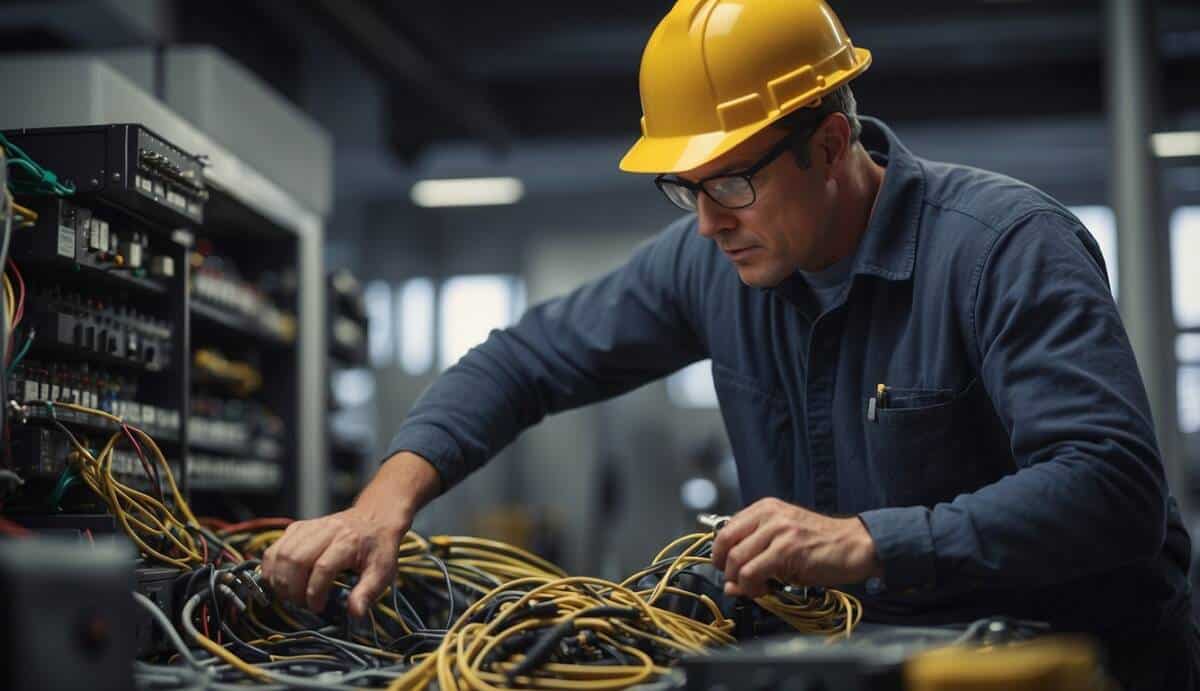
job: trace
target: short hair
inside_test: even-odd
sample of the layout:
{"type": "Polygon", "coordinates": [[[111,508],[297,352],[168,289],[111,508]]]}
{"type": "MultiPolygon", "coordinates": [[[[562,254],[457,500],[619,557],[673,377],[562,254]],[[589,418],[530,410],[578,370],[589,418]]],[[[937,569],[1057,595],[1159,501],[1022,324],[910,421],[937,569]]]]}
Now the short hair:
{"type": "Polygon", "coordinates": [[[793,133],[803,133],[802,142],[798,136],[793,149],[793,154],[799,166],[807,169],[811,164],[808,143],[816,128],[832,113],[842,113],[848,119],[851,130],[850,145],[858,142],[861,134],[862,126],[857,113],[857,103],[848,82],[822,97],[817,106],[803,107],[792,112],[771,125],[793,133]]]}

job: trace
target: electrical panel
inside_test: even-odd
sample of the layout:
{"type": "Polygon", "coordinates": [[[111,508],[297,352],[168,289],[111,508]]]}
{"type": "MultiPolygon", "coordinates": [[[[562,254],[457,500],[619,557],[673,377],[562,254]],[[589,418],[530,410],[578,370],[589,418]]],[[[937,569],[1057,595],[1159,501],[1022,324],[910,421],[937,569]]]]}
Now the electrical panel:
{"type": "Polygon", "coordinates": [[[295,512],[295,476],[287,467],[296,454],[298,251],[296,237],[223,190],[205,185],[202,159],[137,124],[13,130],[4,133],[5,152],[23,159],[17,181],[7,276],[13,298],[5,374],[9,442],[4,461],[25,482],[17,494],[4,500],[5,514],[16,517],[55,516],[61,524],[104,508],[77,472],[81,452],[97,454],[118,434],[109,456],[113,476],[129,486],[161,493],[165,482],[136,441],[122,438],[122,424],[134,426],[155,439],[188,499],[202,511],[222,515],[237,512],[282,514],[295,512]]]}
{"type": "Polygon", "coordinates": [[[187,249],[178,239],[176,230],[201,218],[207,194],[198,160],[138,125],[8,130],[0,143],[18,164],[10,180],[14,218],[3,280],[14,305],[4,315],[9,325],[4,367],[7,412],[5,464],[24,481],[18,494],[5,499],[4,512],[12,517],[48,515],[67,527],[80,515],[104,511],[104,504],[87,486],[80,469],[86,454],[106,458],[113,477],[130,486],[163,494],[164,473],[125,425],[150,434],[176,476],[185,477],[188,398],[187,249]]]}

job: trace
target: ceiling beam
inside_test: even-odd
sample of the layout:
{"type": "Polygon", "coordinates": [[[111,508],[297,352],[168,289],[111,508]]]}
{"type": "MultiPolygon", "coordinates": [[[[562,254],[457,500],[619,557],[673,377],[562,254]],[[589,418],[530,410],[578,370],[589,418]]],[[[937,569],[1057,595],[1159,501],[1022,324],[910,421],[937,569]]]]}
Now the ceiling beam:
{"type": "Polygon", "coordinates": [[[514,131],[482,93],[450,75],[389,25],[385,18],[361,0],[308,0],[305,4],[323,20],[320,24],[329,29],[366,63],[394,85],[403,87],[406,91],[424,94],[430,103],[446,116],[458,122],[473,136],[485,141],[493,148],[503,151],[511,146],[514,131]]]}

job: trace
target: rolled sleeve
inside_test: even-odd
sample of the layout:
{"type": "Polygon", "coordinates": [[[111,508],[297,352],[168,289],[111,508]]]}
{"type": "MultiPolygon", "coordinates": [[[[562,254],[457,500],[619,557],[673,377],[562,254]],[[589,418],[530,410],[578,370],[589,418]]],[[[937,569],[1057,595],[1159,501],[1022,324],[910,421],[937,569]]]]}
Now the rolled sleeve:
{"type": "Polygon", "coordinates": [[[426,423],[418,423],[405,426],[398,432],[389,445],[385,460],[400,452],[412,452],[427,460],[437,471],[442,487],[448,488],[460,482],[466,474],[462,452],[454,436],[437,425],[426,423]]]}
{"type": "Polygon", "coordinates": [[[901,507],[897,508],[884,508],[861,512],[859,516],[874,541],[877,555],[884,572],[883,579],[889,590],[926,589],[934,587],[936,582],[936,564],[934,543],[929,518],[930,511],[923,507],[901,507]]]}

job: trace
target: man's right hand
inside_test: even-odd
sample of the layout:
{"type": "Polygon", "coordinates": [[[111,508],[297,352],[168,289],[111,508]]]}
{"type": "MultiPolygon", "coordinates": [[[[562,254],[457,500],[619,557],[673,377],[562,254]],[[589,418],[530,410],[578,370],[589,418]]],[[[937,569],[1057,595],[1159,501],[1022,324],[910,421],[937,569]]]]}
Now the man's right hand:
{"type": "Polygon", "coordinates": [[[349,604],[351,616],[364,617],[369,607],[394,580],[398,546],[409,529],[416,511],[439,493],[440,480],[436,471],[425,459],[410,452],[400,452],[386,461],[350,509],[319,518],[295,522],[288,527],[283,536],[264,553],[262,573],[276,595],[318,612],[322,612],[334,578],[344,570],[354,570],[361,575],[350,595],[349,604]]]}

